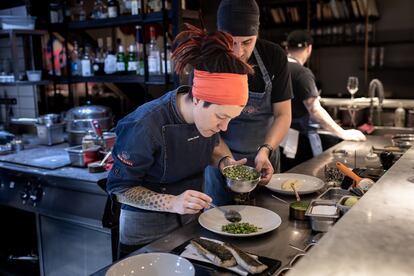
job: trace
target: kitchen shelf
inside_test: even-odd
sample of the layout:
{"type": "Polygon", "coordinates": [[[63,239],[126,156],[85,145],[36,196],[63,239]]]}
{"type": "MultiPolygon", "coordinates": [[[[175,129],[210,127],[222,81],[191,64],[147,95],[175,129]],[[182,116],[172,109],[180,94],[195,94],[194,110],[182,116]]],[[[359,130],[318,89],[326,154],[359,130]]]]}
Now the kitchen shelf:
{"type": "Polygon", "coordinates": [[[0,82],[0,87],[3,86],[21,86],[38,85],[46,85],[50,84],[50,81],[48,80],[44,80],[40,81],[25,81],[7,82],[0,82]]]}
{"type": "MultiPolygon", "coordinates": [[[[61,84],[78,83],[88,82],[101,83],[133,83],[152,84],[161,85],[165,84],[165,75],[149,76],[149,81],[145,81],[144,76],[134,75],[106,75],[104,76],[89,76],[91,77],[74,76],[70,79],[67,77],[51,77],[51,79],[57,83],[61,84]]],[[[171,83],[173,82],[168,82],[171,83]]]]}
{"type": "Polygon", "coordinates": [[[182,18],[184,19],[199,20],[200,16],[199,18],[199,11],[195,10],[189,10],[185,9],[187,10],[182,10],[182,18]]]}
{"type": "MultiPolygon", "coordinates": [[[[82,29],[92,29],[114,27],[124,25],[134,24],[155,23],[162,23],[163,19],[163,12],[162,11],[158,12],[150,13],[146,14],[132,15],[121,16],[114,18],[98,19],[94,19],[82,21],[74,21],[67,23],[67,29],[71,30],[82,29]]],[[[63,23],[58,23],[56,24],[50,24],[50,29],[55,31],[64,30],[66,25],[63,23]]],[[[168,11],[168,18],[172,18],[172,11],[168,11]]]]}
{"type": "Polygon", "coordinates": [[[4,37],[13,35],[17,36],[30,35],[43,35],[47,34],[47,31],[45,30],[16,30],[12,29],[14,30],[0,30],[0,37],[4,37]]]}

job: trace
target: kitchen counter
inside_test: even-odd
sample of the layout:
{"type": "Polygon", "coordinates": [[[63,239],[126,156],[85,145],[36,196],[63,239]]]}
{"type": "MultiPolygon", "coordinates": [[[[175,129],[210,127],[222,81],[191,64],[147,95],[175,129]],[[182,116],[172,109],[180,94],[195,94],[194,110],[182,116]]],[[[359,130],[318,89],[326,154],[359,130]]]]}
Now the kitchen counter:
{"type": "MultiPolygon", "coordinates": [[[[316,233],[311,231],[310,226],[307,222],[289,220],[288,215],[289,206],[271,197],[272,191],[262,187],[255,191],[256,205],[275,211],[282,219],[282,225],[274,231],[266,234],[249,238],[232,238],[218,235],[204,229],[196,222],[191,223],[148,245],[133,253],[133,255],[148,252],[168,252],[192,238],[201,236],[213,238],[225,241],[230,241],[238,246],[242,249],[252,253],[280,260],[283,266],[287,264],[299,252],[288,245],[291,244],[302,249],[311,240],[316,233]]],[[[314,158],[292,169],[290,172],[312,175],[324,179],[323,166],[332,160],[331,153],[333,149],[344,149],[351,153],[356,153],[356,166],[362,166],[364,157],[370,150],[372,146],[381,147],[390,143],[388,139],[378,136],[369,136],[367,142],[348,142],[344,141],[329,149],[316,158],[314,158]]],[[[277,196],[289,202],[296,200],[291,196],[285,196],[277,194],[277,196]]],[[[302,197],[306,200],[316,197],[319,194],[313,194],[302,197]]],[[[94,274],[95,275],[104,275],[107,267],[94,274]]],[[[303,266],[302,274],[306,271],[305,275],[308,275],[309,271],[306,266],[303,266]]],[[[320,275],[317,264],[315,264],[315,275],[320,275]]],[[[348,238],[353,232],[349,231],[348,238]]],[[[331,255],[328,251],[324,254],[331,255]]],[[[342,254],[338,254],[338,259],[341,255],[342,254]]],[[[353,160],[350,160],[352,165],[353,160]]],[[[334,226],[333,233],[336,226],[334,226]]]]}
{"type": "MultiPolygon", "coordinates": [[[[355,98],[352,102],[350,98],[321,98],[320,101],[323,106],[332,107],[344,106],[348,106],[352,105],[360,107],[369,107],[371,98],[360,97],[362,98],[355,98]]],[[[394,109],[399,107],[400,103],[402,103],[405,109],[409,109],[414,108],[414,100],[400,99],[384,99],[382,106],[384,108],[394,108],[394,109]]],[[[374,106],[378,106],[378,97],[374,97],[374,106]]]]}
{"type": "Polygon", "coordinates": [[[414,254],[414,183],[407,180],[414,175],[414,149],[409,149],[394,165],[342,219],[337,222],[333,229],[324,236],[317,247],[313,248],[311,252],[299,261],[289,275],[316,275],[320,276],[325,275],[413,275],[414,264],[411,259],[414,254]]]}

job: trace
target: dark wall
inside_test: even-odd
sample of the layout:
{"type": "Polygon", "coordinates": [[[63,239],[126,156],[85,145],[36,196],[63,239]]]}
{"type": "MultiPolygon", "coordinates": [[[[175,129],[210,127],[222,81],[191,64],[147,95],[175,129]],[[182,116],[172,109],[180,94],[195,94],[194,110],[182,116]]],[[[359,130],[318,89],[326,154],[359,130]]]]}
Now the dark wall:
{"type": "MultiPolygon", "coordinates": [[[[367,90],[364,86],[364,73],[362,69],[364,62],[364,46],[333,47],[315,48],[311,62],[311,67],[321,85],[323,97],[334,97],[338,96],[349,97],[346,86],[348,76],[358,76],[360,81],[360,88],[355,97],[367,96],[367,90]]],[[[414,43],[410,44],[386,45],[384,49],[384,66],[405,67],[411,66],[411,70],[386,70],[371,72],[369,73],[367,82],[374,78],[378,78],[383,82],[387,98],[414,98],[414,93],[411,81],[414,74],[414,43]]],[[[414,1],[410,0],[377,0],[377,4],[380,14],[380,19],[375,22],[375,28],[376,38],[380,40],[385,40],[410,39],[414,41],[414,1]]],[[[215,29],[217,7],[221,0],[211,0],[207,1],[202,1],[202,6],[205,24],[209,30],[215,29]]],[[[276,29],[272,31],[275,35],[282,36],[286,33],[286,29],[276,29]]]]}
{"type": "MultiPolygon", "coordinates": [[[[326,97],[337,96],[339,93],[348,97],[346,86],[347,77],[351,75],[357,75],[362,85],[364,78],[362,67],[364,61],[363,46],[352,46],[354,47],[327,48],[315,49],[312,62],[312,67],[317,77],[322,82],[322,96],[326,97]]],[[[414,74],[414,43],[410,44],[396,44],[384,46],[384,66],[400,67],[411,67],[411,70],[382,70],[369,73],[368,81],[374,78],[378,78],[383,82],[387,98],[399,98],[414,99],[414,95],[412,87],[412,77],[414,74]]],[[[376,37],[379,40],[389,40],[410,39],[414,41],[414,5],[414,1],[410,0],[377,0],[377,4],[380,12],[380,19],[375,23],[376,37]]],[[[360,85],[360,90],[357,92],[356,97],[367,96],[366,88],[360,85]]]]}

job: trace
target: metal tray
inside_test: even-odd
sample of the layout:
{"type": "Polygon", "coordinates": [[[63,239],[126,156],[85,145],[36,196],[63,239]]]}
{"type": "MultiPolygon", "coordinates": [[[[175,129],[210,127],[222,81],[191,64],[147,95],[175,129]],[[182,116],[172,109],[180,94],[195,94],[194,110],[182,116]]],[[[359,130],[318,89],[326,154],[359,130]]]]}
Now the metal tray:
{"type": "Polygon", "coordinates": [[[311,227],[313,231],[326,232],[333,226],[340,215],[340,211],[336,205],[337,202],[333,200],[326,200],[314,199],[316,200],[312,200],[305,214],[306,216],[310,217],[311,227]],[[314,206],[318,206],[321,205],[333,206],[337,209],[334,215],[330,215],[314,214],[312,213],[312,209],[314,206]]]}
{"type": "Polygon", "coordinates": [[[344,196],[351,195],[351,194],[348,190],[342,189],[338,187],[333,187],[328,189],[317,198],[317,199],[324,200],[332,200],[336,202],[337,202],[344,196]]]}

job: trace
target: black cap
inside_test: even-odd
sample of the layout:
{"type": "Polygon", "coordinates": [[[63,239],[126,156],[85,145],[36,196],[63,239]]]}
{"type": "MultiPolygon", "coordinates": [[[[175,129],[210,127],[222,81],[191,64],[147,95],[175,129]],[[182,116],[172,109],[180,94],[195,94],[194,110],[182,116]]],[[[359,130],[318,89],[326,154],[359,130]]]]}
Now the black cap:
{"type": "Polygon", "coordinates": [[[287,46],[290,48],[301,48],[306,47],[312,44],[313,44],[313,39],[309,32],[305,30],[295,30],[288,35],[287,40],[287,46]]]}
{"type": "Polygon", "coordinates": [[[259,23],[260,12],[259,7],[255,0],[222,0],[220,3],[217,14],[217,27],[219,31],[224,31],[229,33],[234,36],[249,36],[258,35],[259,27],[260,21],[259,23]]]}

